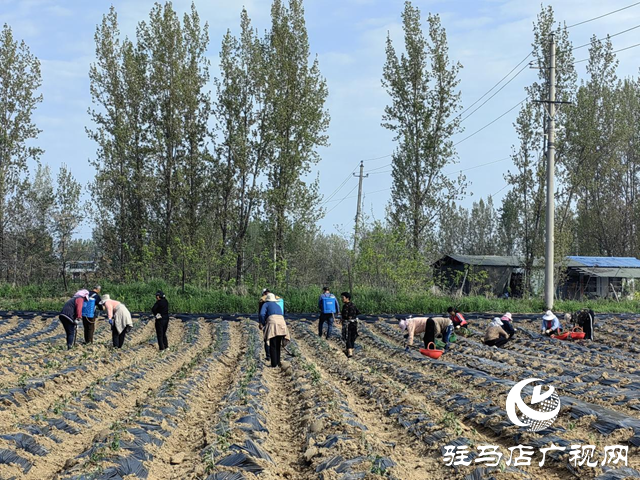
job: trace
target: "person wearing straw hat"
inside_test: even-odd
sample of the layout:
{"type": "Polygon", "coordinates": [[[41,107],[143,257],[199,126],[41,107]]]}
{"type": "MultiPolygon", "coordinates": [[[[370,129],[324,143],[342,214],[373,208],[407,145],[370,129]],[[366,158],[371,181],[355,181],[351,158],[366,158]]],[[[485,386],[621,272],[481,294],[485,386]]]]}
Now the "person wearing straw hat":
{"type": "Polygon", "coordinates": [[[265,302],[261,309],[259,319],[261,325],[264,325],[263,330],[263,337],[269,348],[271,367],[275,368],[281,365],[281,349],[287,345],[290,340],[289,332],[284,318],[282,309],[278,303],[276,296],[272,293],[266,294],[265,302]]]}
{"type": "Polygon", "coordinates": [[[82,318],[82,310],[85,301],[89,299],[89,290],[83,289],[75,293],[72,298],[65,303],[59,317],[65,331],[66,335],[67,348],[71,349],[75,343],[78,322],[79,323],[82,318]]]}
{"type": "Polygon", "coordinates": [[[515,335],[516,329],[513,327],[512,322],[512,315],[510,312],[506,312],[500,319],[502,322],[502,328],[508,335],[509,339],[510,339],[515,335]]]}
{"type": "Polygon", "coordinates": [[[494,347],[499,348],[503,346],[507,343],[509,338],[507,332],[503,328],[504,324],[500,318],[495,317],[489,325],[485,333],[484,339],[483,341],[485,345],[494,347]]]}
{"type": "Polygon", "coordinates": [[[562,330],[561,325],[558,318],[555,316],[551,310],[547,310],[542,318],[541,333],[548,336],[555,335],[559,335],[562,330]]]}
{"type": "Polygon", "coordinates": [[[116,348],[121,348],[124,343],[126,334],[131,330],[133,324],[130,312],[123,303],[110,299],[110,295],[106,294],[102,297],[102,303],[107,312],[107,320],[111,326],[113,346],[116,348]]]}
{"type": "Polygon", "coordinates": [[[155,295],[156,301],[152,308],[152,312],[155,319],[155,327],[159,350],[162,351],[168,348],[168,341],[166,332],[167,332],[169,321],[169,304],[163,291],[158,290],[155,295]]]}

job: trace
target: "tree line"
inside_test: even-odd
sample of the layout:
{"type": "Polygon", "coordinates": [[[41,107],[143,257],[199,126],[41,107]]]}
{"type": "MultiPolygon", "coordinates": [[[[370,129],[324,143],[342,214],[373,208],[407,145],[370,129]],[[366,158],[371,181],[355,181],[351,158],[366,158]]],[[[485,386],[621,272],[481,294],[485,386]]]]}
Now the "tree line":
{"type": "Polygon", "coordinates": [[[96,57],[89,69],[91,104],[87,132],[97,148],[91,163],[96,175],[90,187],[91,207],[81,204],[80,186],[65,165],[54,183],[50,169],[39,162],[38,129],[30,117],[41,99],[39,62],[5,24],[0,44],[0,195],[0,251],[3,281],[26,284],[63,277],[68,259],[96,259],[102,276],[121,281],[147,281],[158,277],[175,285],[195,284],[210,288],[296,287],[323,283],[375,287],[391,291],[426,289],[433,284],[431,265],[442,253],[522,255],[528,270],[544,251],[545,110],[539,100],[546,98],[548,87],[548,43],[551,32],[557,39],[557,99],[566,103],[558,110],[556,254],[640,256],[637,229],[640,222],[638,136],[640,85],[637,78],[617,78],[617,62],[610,39],[591,39],[586,78],[578,81],[573,47],[565,24],[556,21],[551,7],[543,7],[533,26],[532,55],[540,75],[529,87],[514,125],[518,141],[512,148],[513,167],[504,175],[509,188],[500,206],[488,195],[467,208],[460,204],[470,186],[463,175],[452,178],[445,173],[458,159],[452,138],[461,131],[460,63],[450,58],[446,30],[437,14],[423,18],[419,9],[407,0],[402,13],[403,42],[387,37],[381,83],[390,98],[380,124],[394,133],[390,199],[384,219],[366,219],[353,250],[351,232],[327,235],[317,228],[323,213],[317,178],[310,174],[319,162],[318,148],[328,145],[327,83],[309,44],[302,0],[272,1],[270,27],[262,34],[252,25],[248,11],[242,8],[237,35],[228,30],[219,44],[219,76],[210,78],[208,25],[201,20],[194,4],[181,18],[169,2],[155,4],[132,38],[121,35],[115,7],[105,14],[95,31],[96,57]],[[88,241],[72,240],[85,211],[94,212],[93,237],[88,241]]]}

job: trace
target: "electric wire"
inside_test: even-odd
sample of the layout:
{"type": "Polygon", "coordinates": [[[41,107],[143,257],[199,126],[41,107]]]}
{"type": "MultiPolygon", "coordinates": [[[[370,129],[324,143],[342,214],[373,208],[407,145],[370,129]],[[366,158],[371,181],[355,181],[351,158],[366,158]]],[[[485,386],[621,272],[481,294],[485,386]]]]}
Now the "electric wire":
{"type": "Polygon", "coordinates": [[[604,14],[584,21],[579,22],[575,24],[569,26],[566,28],[571,28],[605,17],[618,12],[622,11],[640,4],[640,1],[635,3],[627,6],[610,12],[604,14]]]}
{"type": "Polygon", "coordinates": [[[456,143],[452,146],[454,147],[474,136],[482,131],[503,117],[519,106],[526,101],[528,97],[525,97],[524,99],[509,109],[493,120],[474,132],[456,143]]]}
{"type": "MultiPolygon", "coordinates": [[[[463,110],[460,114],[450,121],[446,123],[449,123],[462,115],[474,106],[503,81],[514,71],[531,56],[533,52],[531,52],[519,63],[506,75],[498,82],[481,97],[475,102],[467,108],[463,110]]],[[[460,124],[461,123],[471,116],[495,96],[510,83],[523,71],[530,65],[525,63],[525,66],[520,70],[507,82],[503,85],[499,89],[477,108],[460,120],[460,124]]]]}
{"type": "Polygon", "coordinates": [[[343,201],[347,199],[352,192],[359,186],[357,185],[355,185],[347,194],[346,196],[339,200],[337,204],[332,207],[331,209],[326,212],[326,216],[328,214],[340,205],[343,201]]]}
{"type": "MultiPolygon", "coordinates": [[[[634,48],[640,46],[640,43],[633,45],[623,48],[610,52],[613,54],[617,53],[634,48]]],[[[590,60],[590,58],[586,58],[576,61],[574,61],[573,64],[575,64],[585,62],[590,60]]]]}

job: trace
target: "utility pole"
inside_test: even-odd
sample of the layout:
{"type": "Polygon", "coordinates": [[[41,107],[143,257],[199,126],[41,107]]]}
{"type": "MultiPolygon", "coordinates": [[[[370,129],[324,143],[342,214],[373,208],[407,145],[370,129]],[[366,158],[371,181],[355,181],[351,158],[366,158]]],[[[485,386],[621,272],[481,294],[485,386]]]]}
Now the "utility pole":
{"type": "Polygon", "coordinates": [[[556,78],[556,47],[554,34],[552,32],[550,42],[549,96],[548,104],[549,106],[547,152],[547,194],[546,217],[546,238],[545,261],[545,300],[546,308],[550,310],[553,308],[554,300],[554,228],[555,224],[554,211],[555,207],[554,200],[555,140],[555,112],[556,90],[555,86],[556,78]]]}
{"type": "Polygon", "coordinates": [[[355,274],[354,270],[357,253],[357,246],[359,229],[359,225],[361,214],[362,183],[364,178],[368,177],[369,175],[364,175],[364,166],[363,161],[361,161],[359,175],[353,174],[353,175],[359,178],[357,208],[355,220],[353,249],[352,256],[352,264],[349,273],[349,289],[352,294],[354,290],[353,287],[355,274]]]}
{"type": "Polygon", "coordinates": [[[360,171],[358,176],[353,172],[353,176],[359,177],[358,197],[357,210],[355,220],[354,241],[354,245],[353,250],[355,255],[357,251],[357,245],[359,225],[361,214],[361,204],[362,188],[363,178],[368,178],[369,174],[365,175],[363,174],[364,168],[363,161],[361,161],[360,166],[360,171]]]}

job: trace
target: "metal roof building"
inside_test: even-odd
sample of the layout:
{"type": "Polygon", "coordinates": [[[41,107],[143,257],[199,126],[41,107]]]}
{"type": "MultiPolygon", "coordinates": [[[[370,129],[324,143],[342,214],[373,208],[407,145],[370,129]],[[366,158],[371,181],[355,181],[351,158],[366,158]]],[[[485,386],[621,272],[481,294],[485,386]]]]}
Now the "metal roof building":
{"type": "Polygon", "coordinates": [[[559,285],[558,292],[559,296],[572,299],[593,298],[605,298],[612,297],[617,299],[635,289],[635,279],[640,278],[640,260],[633,257],[603,257],[567,256],[563,266],[566,267],[566,279],[563,285],[559,285]]]}

